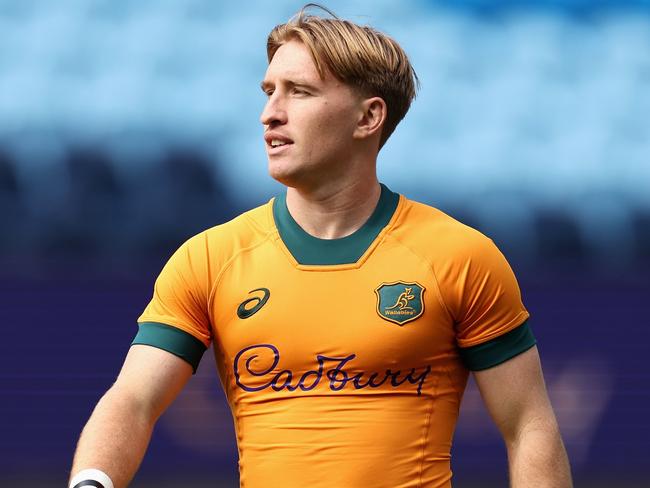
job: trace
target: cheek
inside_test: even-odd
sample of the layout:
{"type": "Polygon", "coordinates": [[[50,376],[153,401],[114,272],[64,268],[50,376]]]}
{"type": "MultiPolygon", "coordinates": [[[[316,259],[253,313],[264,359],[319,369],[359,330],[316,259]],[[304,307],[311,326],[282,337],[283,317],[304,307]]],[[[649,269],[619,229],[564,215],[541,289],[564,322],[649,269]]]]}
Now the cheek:
{"type": "Polygon", "coordinates": [[[351,111],[344,108],[335,109],[326,105],[318,117],[315,120],[313,127],[313,136],[323,141],[328,140],[336,143],[340,143],[352,138],[352,134],[354,130],[355,122],[354,115],[351,111]]]}

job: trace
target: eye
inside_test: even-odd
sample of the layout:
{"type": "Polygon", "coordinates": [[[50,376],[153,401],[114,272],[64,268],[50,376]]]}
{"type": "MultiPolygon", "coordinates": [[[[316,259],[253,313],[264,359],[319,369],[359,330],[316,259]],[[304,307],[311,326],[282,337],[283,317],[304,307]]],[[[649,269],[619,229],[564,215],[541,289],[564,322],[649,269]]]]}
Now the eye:
{"type": "Polygon", "coordinates": [[[308,91],[302,88],[296,87],[295,86],[292,90],[293,93],[299,95],[308,95],[309,93],[308,91]]]}

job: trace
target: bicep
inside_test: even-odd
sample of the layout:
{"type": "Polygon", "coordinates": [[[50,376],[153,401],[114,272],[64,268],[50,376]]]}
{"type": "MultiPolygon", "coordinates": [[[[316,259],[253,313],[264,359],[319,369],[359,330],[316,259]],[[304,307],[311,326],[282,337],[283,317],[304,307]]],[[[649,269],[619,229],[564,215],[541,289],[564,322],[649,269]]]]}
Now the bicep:
{"type": "Polygon", "coordinates": [[[188,362],[169,352],[158,348],[146,345],[131,345],[119,375],[112,389],[119,391],[138,399],[141,404],[156,420],[181,391],[193,373],[192,367],[188,362]]]}
{"type": "Polygon", "coordinates": [[[507,442],[514,440],[530,421],[556,422],[554,416],[544,382],[538,350],[536,346],[503,363],[488,369],[474,372],[474,377],[484,402],[488,411],[507,442]]]}

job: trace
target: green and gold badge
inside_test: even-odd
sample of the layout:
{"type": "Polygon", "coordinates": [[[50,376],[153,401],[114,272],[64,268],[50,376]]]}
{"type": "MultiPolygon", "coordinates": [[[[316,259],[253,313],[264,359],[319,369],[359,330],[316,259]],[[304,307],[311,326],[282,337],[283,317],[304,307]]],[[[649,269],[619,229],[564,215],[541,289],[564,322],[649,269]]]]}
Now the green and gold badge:
{"type": "Polygon", "coordinates": [[[423,299],[424,287],[415,282],[411,283],[400,282],[384,283],[374,290],[377,296],[377,313],[384,319],[395,323],[401,326],[406,323],[416,319],[422,315],[424,311],[424,303],[423,299]]]}

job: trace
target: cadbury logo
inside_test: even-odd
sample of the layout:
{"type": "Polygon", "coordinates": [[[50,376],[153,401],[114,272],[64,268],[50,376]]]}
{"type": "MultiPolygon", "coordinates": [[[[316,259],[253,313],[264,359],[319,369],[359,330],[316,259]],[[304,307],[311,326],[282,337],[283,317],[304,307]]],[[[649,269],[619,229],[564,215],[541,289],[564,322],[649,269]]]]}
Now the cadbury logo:
{"type": "Polygon", "coordinates": [[[331,391],[340,391],[346,388],[352,388],[359,390],[366,388],[378,388],[384,385],[396,388],[405,383],[417,386],[416,390],[419,397],[425,381],[431,370],[431,366],[410,369],[407,373],[403,374],[401,370],[393,371],[389,368],[382,373],[374,372],[370,374],[362,372],[351,373],[348,368],[357,355],[353,354],[343,357],[330,357],[322,355],[316,355],[317,368],[313,370],[309,370],[298,375],[287,369],[275,371],[281,359],[280,352],[273,344],[258,344],[244,348],[234,358],[234,374],[237,386],[248,392],[255,392],[270,389],[277,391],[294,391],[299,389],[303,391],[310,391],[316,388],[320,383],[326,383],[331,391]],[[269,359],[272,355],[273,359],[260,368],[256,367],[255,363],[258,358],[262,360],[269,359]]]}

